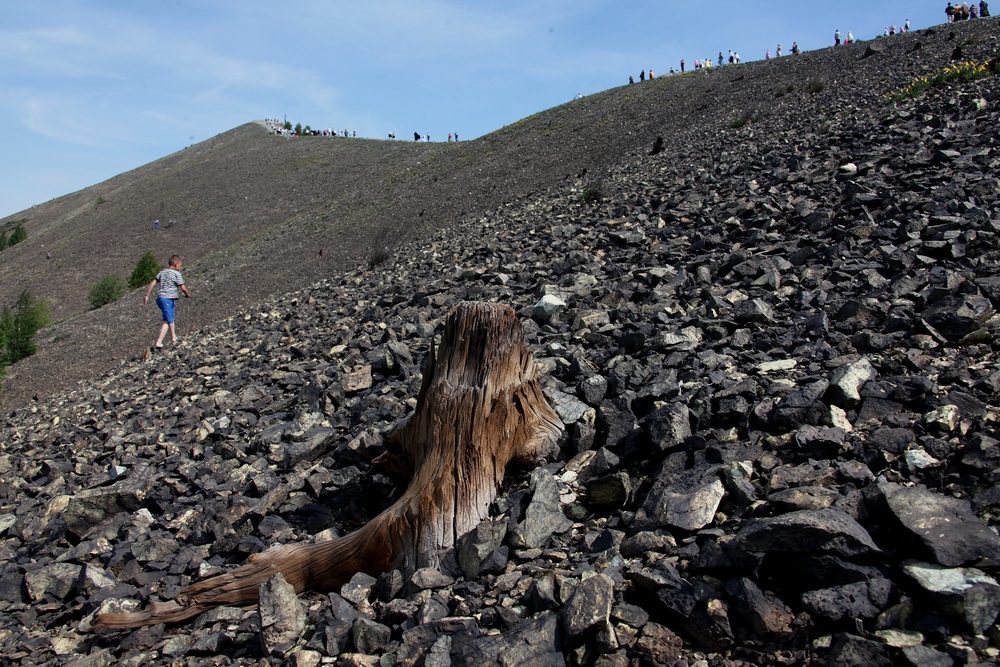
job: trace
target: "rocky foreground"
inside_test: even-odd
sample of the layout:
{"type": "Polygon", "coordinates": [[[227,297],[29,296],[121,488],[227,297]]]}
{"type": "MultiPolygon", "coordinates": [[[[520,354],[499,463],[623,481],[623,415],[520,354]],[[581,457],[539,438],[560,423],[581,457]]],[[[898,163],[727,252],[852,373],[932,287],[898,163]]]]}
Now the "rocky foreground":
{"type": "Polygon", "coordinates": [[[1000,302],[1000,85],[993,79],[945,86],[894,106],[851,104],[824,116],[766,118],[638,160],[597,182],[582,181],[503,207],[494,214],[397,252],[387,263],[315,285],[188,337],[175,348],[6,417],[0,434],[0,658],[21,665],[669,665],[809,664],[946,666],[995,661],[1000,654],[1000,547],[998,306],[1000,302]],[[462,539],[442,570],[358,576],[339,591],[290,596],[277,580],[262,591],[262,611],[218,608],[185,625],[103,634],[91,631],[95,613],[144,607],[274,544],[325,539],[357,528],[391,503],[407,484],[371,466],[387,428],[413,410],[424,360],[452,306],[463,299],[506,302],[520,314],[550,402],[566,426],[559,456],[532,469],[512,470],[490,520],[462,539]]]}

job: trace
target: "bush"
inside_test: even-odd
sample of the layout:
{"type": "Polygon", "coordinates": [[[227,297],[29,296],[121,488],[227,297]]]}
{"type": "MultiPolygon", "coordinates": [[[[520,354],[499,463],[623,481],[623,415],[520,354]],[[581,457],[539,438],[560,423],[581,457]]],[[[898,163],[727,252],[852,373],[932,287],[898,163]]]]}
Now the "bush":
{"type": "Polygon", "coordinates": [[[107,304],[112,303],[123,297],[126,292],[126,284],[120,275],[116,273],[112,273],[104,276],[96,283],[92,286],[88,294],[88,301],[95,308],[99,308],[107,304]]]}
{"type": "Polygon", "coordinates": [[[145,286],[152,281],[163,267],[157,261],[155,257],[151,252],[147,252],[138,261],[128,280],[128,286],[133,289],[137,289],[145,286]]]}
{"type": "Polygon", "coordinates": [[[0,367],[9,365],[34,353],[38,349],[34,339],[38,330],[50,323],[50,307],[45,300],[36,299],[25,289],[19,296],[13,309],[6,306],[0,312],[0,367]]]}
{"type": "Polygon", "coordinates": [[[602,185],[601,181],[594,181],[585,186],[582,191],[582,200],[586,203],[598,203],[603,200],[602,185]]]}
{"type": "Polygon", "coordinates": [[[17,224],[11,234],[11,235],[7,240],[7,247],[12,246],[26,239],[27,237],[27,232],[23,224],[17,224]]]}
{"type": "Polygon", "coordinates": [[[7,247],[8,241],[6,231],[2,231],[4,232],[0,232],[0,252],[7,247]]]}
{"type": "Polygon", "coordinates": [[[807,92],[811,94],[816,94],[823,91],[825,88],[825,82],[821,79],[815,78],[810,80],[807,88],[807,92]]]}

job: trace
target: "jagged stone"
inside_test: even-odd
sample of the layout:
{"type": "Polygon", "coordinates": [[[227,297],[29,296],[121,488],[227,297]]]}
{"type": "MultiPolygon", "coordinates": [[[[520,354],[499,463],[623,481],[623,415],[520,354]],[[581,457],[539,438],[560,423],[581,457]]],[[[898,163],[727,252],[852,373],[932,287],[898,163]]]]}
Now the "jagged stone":
{"type": "Polygon", "coordinates": [[[981,559],[988,559],[995,562],[1000,558],[1000,538],[983,523],[972,511],[968,500],[948,497],[920,487],[909,487],[881,481],[868,488],[868,496],[897,522],[904,534],[916,539],[939,565],[954,567],[975,562],[981,559]]]}

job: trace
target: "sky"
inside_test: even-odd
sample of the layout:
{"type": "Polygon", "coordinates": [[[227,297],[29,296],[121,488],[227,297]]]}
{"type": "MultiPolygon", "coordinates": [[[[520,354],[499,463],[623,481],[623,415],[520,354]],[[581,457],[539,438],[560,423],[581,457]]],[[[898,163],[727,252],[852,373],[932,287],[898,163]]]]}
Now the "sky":
{"type": "Polygon", "coordinates": [[[349,130],[359,137],[412,139],[414,131],[441,142],[453,131],[463,140],[481,136],[530,115],[585,95],[622,85],[642,69],[664,74],[672,67],[736,50],[744,61],[760,59],[779,42],[787,52],[794,40],[805,50],[829,47],[836,29],[866,40],[909,18],[913,30],[944,22],[944,3],[906,0],[715,0],[700,2],[665,0],[500,0],[322,0],[0,0],[0,218],[97,183],[256,119],[275,118],[321,129],[349,130]]]}

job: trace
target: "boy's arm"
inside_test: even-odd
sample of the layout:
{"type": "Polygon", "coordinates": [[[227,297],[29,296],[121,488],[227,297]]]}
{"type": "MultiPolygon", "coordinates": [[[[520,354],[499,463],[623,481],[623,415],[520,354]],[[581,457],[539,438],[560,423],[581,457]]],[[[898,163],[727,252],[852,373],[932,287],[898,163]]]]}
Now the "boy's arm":
{"type": "Polygon", "coordinates": [[[191,295],[187,288],[185,284],[178,285],[183,293],[184,293],[185,297],[189,298],[192,296],[191,295]]]}
{"type": "Polygon", "coordinates": [[[157,278],[154,278],[147,287],[147,290],[142,302],[142,305],[145,306],[148,302],[151,293],[157,282],[157,278]]]}

